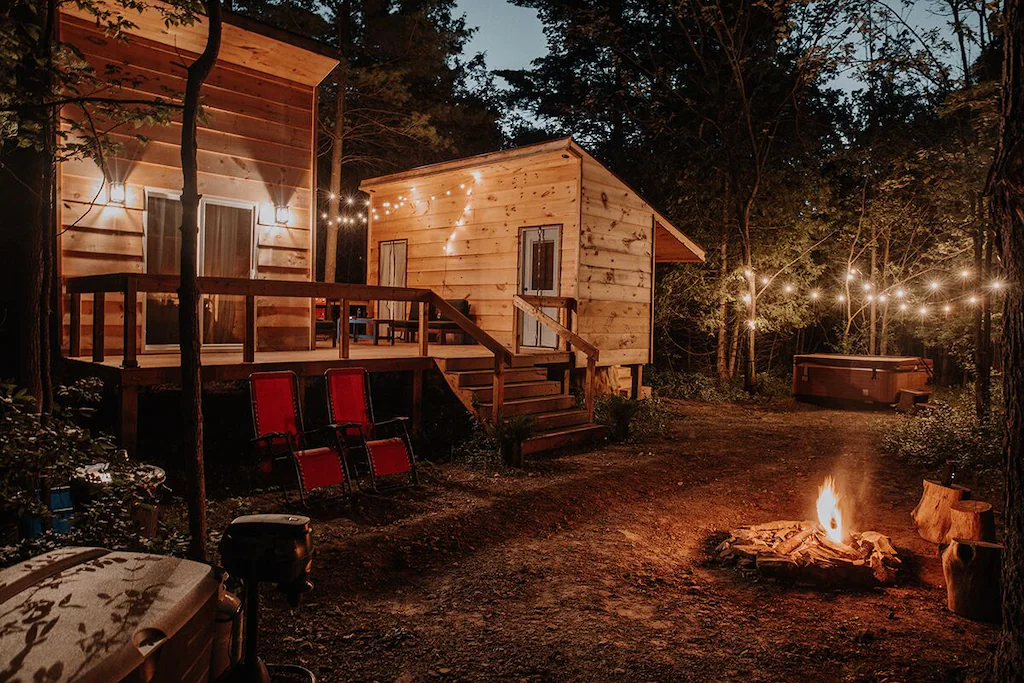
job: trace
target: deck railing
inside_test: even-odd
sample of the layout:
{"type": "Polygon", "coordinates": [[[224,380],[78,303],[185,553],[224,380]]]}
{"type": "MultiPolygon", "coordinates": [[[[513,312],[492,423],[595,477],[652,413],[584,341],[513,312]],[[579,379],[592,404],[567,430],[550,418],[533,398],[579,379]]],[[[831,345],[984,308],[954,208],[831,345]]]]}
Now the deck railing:
{"type": "MultiPolygon", "coordinates": [[[[570,353],[575,346],[587,356],[586,374],[584,390],[586,407],[590,420],[593,421],[594,411],[596,366],[599,359],[599,349],[595,346],[571,330],[573,316],[576,310],[576,299],[565,297],[513,295],[514,307],[532,317],[556,333],[564,343],[565,350],[570,353]],[[543,311],[540,307],[558,308],[563,322],[556,320],[543,311]]],[[[518,354],[522,333],[521,316],[513,315],[513,330],[515,350],[518,354]]],[[[568,391],[568,376],[564,381],[564,387],[568,391]]]]}
{"type": "MultiPolygon", "coordinates": [[[[242,345],[242,360],[246,363],[254,363],[257,344],[257,310],[256,297],[324,298],[341,302],[341,310],[347,313],[349,301],[389,301],[420,302],[418,323],[419,329],[418,340],[420,356],[427,357],[429,348],[428,311],[430,303],[442,315],[453,322],[467,335],[494,354],[493,401],[492,420],[500,420],[504,398],[504,371],[512,362],[512,352],[430,289],[300,281],[198,277],[197,282],[200,294],[237,295],[245,298],[245,324],[242,345]]],[[[138,368],[138,345],[136,336],[138,295],[142,293],[176,294],[179,286],[178,277],[135,273],[117,273],[69,278],[65,282],[70,298],[70,328],[69,350],[72,357],[82,356],[81,331],[82,296],[91,294],[93,298],[92,361],[101,364],[105,359],[105,324],[104,313],[107,293],[124,294],[123,351],[122,368],[138,368]]],[[[348,327],[346,323],[341,329],[338,342],[340,359],[348,359],[350,352],[348,327]]]]}

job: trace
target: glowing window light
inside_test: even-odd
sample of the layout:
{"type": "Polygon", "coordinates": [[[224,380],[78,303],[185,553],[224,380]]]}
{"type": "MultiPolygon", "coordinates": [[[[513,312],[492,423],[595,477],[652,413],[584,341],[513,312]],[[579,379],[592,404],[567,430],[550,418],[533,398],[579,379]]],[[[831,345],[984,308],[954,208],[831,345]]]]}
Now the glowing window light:
{"type": "Polygon", "coordinates": [[[275,207],[275,223],[286,225],[291,222],[291,211],[289,206],[285,205],[275,207]]]}
{"type": "Polygon", "coordinates": [[[126,200],[126,189],[123,182],[111,182],[108,186],[108,203],[115,205],[124,205],[126,200]]]}

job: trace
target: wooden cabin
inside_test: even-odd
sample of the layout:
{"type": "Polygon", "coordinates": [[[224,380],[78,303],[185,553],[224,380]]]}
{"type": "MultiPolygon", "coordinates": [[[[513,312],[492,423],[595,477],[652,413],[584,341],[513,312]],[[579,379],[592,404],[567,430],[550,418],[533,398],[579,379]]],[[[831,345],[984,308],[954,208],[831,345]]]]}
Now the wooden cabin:
{"type": "MultiPolygon", "coordinates": [[[[200,206],[199,275],[208,277],[309,281],[314,279],[315,154],[317,86],[338,64],[330,48],[226,12],[219,59],[202,89],[204,112],[198,126],[198,151],[200,206]]],[[[182,174],[180,164],[180,121],[166,126],[117,127],[111,135],[123,148],[99,164],[88,158],[61,163],[58,245],[60,274],[64,279],[115,273],[177,276],[179,259],[182,174]]],[[[206,44],[206,25],[201,21],[191,26],[166,27],[159,12],[149,10],[129,17],[136,24],[125,43],[105,36],[87,14],[67,4],[60,9],[60,36],[80,50],[97,72],[121,81],[126,87],[110,91],[115,98],[164,99],[185,89],[186,64],[195,60],[206,44]]],[[[311,299],[265,296],[256,301],[258,337],[262,349],[308,349],[311,343],[311,299]]],[[[177,301],[172,292],[146,292],[136,300],[134,345],[144,354],[165,351],[177,345],[177,301]]],[[[245,303],[241,296],[204,294],[201,311],[203,343],[208,348],[240,347],[244,337],[245,303]]],[[[125,318],[123,294],[108,293],[104,303],[108,350],[121,350],[126,341],[120,330],[125,318]]],[[[92,300],[85,301],[79,317],[81,329],[72,330],[68,297],[64,301],[64,349],[73,337],[82,339],[78,351],[92,349],[92,300]]],[[[69,106],[62,115],[73,118],[83,115],[69,106]]]]}
{"type": "MultiPolygon", "coordinates": [[[[599,349],[599,368],[631,367],[634,375],[652,358],[653,276],[656,263],[703,261],[705,252],[629,186],[570,138],[566,138],[422,167],[364,181],[360,188],[370,195],[368,226],[368,284],[429,288],[446,300],[467,300],[473,321],[502,344],[514,349],[557,349],[559,336],[521,304],[523,297],[531,298],[542,312],[565,323],[567,313],[558,311],[559,300],[573,302],[569,328],[599,349]]],[[[377,317],[399,319],[408,315],[405,307],[390,304],[377,317]]],[[[621,373],[605,371],[606,378],[615,389],[621,373]]],[[[575,355],[578,367],[587,363],[585,354],[575,355]]]]}

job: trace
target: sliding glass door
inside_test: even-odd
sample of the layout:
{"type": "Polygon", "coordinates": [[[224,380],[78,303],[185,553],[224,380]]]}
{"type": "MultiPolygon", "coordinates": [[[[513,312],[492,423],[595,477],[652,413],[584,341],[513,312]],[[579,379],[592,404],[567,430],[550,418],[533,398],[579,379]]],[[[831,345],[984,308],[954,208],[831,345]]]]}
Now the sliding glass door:
{"type": "MultiPolygon", "coordinates": [[[[249,278],[253,274],[255,206],[246,203],[204,198],[200,204],[199,275],[206,277],[249,278]]],[[[175,276],[179,274],[181,239],[180,229],[182,216],[181,205],[176,193],[149,191],[146,200],[145,273],[175,276]]],[[[244,332],[244,298],[235,296],[203,295],[200,304],[200,321],[202,342],[206,345],[232,346],[242,344],[244,332]]],[[[146,294],[144,322],[145,347],[149,349],[169,348],[178,344],[178,302],[175,294],[146,294]]]]}

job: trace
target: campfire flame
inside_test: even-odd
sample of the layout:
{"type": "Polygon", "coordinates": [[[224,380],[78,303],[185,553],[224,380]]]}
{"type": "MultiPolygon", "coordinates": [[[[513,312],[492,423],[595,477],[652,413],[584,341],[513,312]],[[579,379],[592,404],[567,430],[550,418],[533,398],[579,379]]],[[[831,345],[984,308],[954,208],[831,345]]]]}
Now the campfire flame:
{"type": "Polygon", "coordinates": [[[839,508],[839,497],[835,490],[835,484],[832,476],[828,476],[825,480],[824,484],[820,487],[816,505],[818,520],[825,532],[828,539],[838,544],[843,544],[843,529],[842,514],[839,508]]]}

